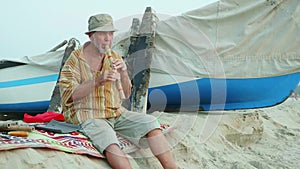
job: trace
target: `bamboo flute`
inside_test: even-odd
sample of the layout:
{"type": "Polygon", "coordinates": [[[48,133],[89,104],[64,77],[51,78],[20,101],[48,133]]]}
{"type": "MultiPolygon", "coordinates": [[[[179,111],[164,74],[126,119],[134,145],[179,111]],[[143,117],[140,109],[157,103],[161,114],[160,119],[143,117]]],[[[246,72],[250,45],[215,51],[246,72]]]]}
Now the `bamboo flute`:
{"type": "MultiPolygon", "coordinates": [[[[116,81],[117,90],[119,91],[119,95],[121,100],[125,99],[125,96],[121,82],[118,78],[116,81]]],[[[113,61],[113,60],[111,52],[111,50],[107,45],[106,48],[106,54],[109,60],[111,66],[113,61]]]]}

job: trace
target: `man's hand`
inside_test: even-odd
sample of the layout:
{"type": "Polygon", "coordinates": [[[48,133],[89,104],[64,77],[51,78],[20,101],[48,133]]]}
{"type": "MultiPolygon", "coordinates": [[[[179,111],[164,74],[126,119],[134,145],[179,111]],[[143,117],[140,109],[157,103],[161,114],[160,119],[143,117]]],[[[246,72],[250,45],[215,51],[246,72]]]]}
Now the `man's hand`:
{"type": "Polygon", "coordinates": [[[112,68],[118,70],[118,72],[126,71],[127,69],[127,67],[125,63],[122,59],[116,59],[112,61],[112,68]]]}
{"type": "Polygon", "coordinates": [[[113,82],[120,79],[120,73],[118,73],[118,71],[114,69],[110,69],[112,70],[106,70],[96,79],[96,83],[101,84],[99,85],[104,85],[105,82],[113,82]]]}

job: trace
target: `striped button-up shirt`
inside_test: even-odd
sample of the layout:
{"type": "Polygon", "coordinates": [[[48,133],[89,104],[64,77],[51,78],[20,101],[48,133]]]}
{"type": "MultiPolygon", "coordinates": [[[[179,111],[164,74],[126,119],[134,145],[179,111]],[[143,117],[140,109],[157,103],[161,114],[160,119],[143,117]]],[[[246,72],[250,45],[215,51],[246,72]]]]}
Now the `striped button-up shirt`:
{"type": "MultiPolygon", "coordinates": [[[[97,87],[93,89],[91,93],[84,97],[78,100],[71,99],[73,93],[76,88],[77,87],[84,82],[93,80],[100,75],[101,75],[102,71],[110,69],[110,64],[109,59],[105,56],[102,67],[101,71],[96,72],[92,71],[90,67],[84,58],[83,52],[81,48],[77,50],[73,51],[63,67],[60,74],[59,84],[61,96],[63,113],[67,122],[77,124],[84,122],[88,119],[95,118],[110,118],[119,116],[125,109],[121,104],[123,103],[119,97],[118,91],[114,82],[107,82],[102,86],[97,87]]],[[[112,52],[112,56],[114,59],[122,57],[113,51],[112,52]]]]}

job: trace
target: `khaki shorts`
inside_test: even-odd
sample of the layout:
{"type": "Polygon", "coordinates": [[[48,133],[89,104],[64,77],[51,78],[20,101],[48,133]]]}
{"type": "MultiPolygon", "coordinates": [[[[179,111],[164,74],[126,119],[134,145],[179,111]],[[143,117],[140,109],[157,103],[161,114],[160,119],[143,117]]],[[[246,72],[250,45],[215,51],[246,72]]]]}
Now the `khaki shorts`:
{"type": "Polygon", "coordinates": [[[160,127],[160,126],[155,116],[149,115],[145,115],[145,114],[128,111],[124,111],[119,117],[107,119],[90,119],[86,121],[81,124],[81,132],[87,136],[91,140],[93,144],[102,154],[107,147],[112,144],[119,144],[116,134],[116,132],[123,137],[127,139],[139,147],[143,148],[148,147],[148,144],[145,135],[152,130],[160,127]]]}

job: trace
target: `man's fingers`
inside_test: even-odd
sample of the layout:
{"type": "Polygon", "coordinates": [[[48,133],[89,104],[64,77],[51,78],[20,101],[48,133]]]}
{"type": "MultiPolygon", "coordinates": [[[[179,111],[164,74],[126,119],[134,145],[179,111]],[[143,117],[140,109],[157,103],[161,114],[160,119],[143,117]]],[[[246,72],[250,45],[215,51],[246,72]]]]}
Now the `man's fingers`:
{"type": "Polygon", "coordinates": [[[119,69],[124,70],[128,69],[126,67],[126,64],[123,62],[124,61],[120,59],[116,59],[112,62],[112,67],[115,69],[119,69]]]}
{"type": "Polygon", "coordinates": [[[114,81],[118,79],[120,79],[120,74],[115,70],[110,70],[112,71],[105,72],[104,77],[105,80],[114,81]]]}

